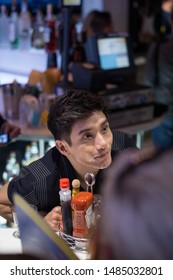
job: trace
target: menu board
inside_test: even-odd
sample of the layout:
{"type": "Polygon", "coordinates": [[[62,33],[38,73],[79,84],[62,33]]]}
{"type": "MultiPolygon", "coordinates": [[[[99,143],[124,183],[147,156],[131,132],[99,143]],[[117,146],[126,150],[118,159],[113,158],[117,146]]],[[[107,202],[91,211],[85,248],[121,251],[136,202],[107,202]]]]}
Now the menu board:
{"type": "Polygon", "coordinates": [[[20,235],[22,246],[22,250],[24,254],[28,254],[35,257],[42,259],[48,259],[69,260],[78,260],[78,258],[73,251],[65,241],[55,233],[40,215],[32,209],[30,205],[20,196],[18,194],[14,194],[14,202],[18,220],[20,235]]]}

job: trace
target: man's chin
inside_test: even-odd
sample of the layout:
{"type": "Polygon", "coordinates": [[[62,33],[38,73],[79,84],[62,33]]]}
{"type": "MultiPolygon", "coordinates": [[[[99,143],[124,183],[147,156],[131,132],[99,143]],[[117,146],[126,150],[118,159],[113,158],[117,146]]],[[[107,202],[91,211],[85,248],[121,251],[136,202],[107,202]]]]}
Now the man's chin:
{"type": "Polygon", "coordinates": [[[111,156],[110,158],[106,160],[100,164],[99,169],[105,169],[109,167],[112,161],[112,160],[111,156]]]}

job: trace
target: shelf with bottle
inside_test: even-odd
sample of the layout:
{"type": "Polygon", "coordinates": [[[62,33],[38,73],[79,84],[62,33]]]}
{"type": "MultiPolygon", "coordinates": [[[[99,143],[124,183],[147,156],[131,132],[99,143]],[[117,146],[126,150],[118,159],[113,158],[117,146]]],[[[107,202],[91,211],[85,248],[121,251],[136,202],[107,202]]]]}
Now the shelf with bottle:
{"type": "Polygon", "coordinates": [[[31,48],[31,44],[32,28],[32,22],[31,15],[28,9],[27,1],[26,0],[22,0],[21,5],[21,10],[18,19],[18,27],[19,45],[19,49],[24,49],[26,50],[31,48]]]}
{"type": "Polygon", "coordinates": [[[55,17],[53,14],[53,8],[52,4],[48,4],[46,7],[46,16],[44,22],[44,36],[45,50],[48,52],[56,52],[57,46],[57,29],[55,17]]]}
{"type": "Polygon", "coordinates": [[[33,26],[32,43],[33,47],[37,49],[44,49],[44,19],[43,14],[41,10],[42,9],[37,9],[36,14],[35,20],[33,22],[33,26]]]}
{"type": "Polygon", "coordinates": [[[11,5],[11,12],[9,18],[9,40],[10,46],[13,50],[14,49],[18,48],[19,44],[18,35],[18,14],[17,9],[16,0],[12,0],[11,5]]]}
{"type": "Polygon", "coordinates": [[[10,180],[18,175],[20,171],[23,166],[26,166],[31,163],[43,156],[46,152],[55,146],[55,143],[53,139],[51,139],[45,140],[47,139],[38,138],[32,139],[28,137],[21,141],[20,137],[15,140],[17,141],[12,141],[10,145],[2,148],[1,151],[3,151],[3,157],[1,153],[0,164],[0,189],[4,184],[9,182],[10,180]],[[40,144],[39,140],[40,140],[41,139],[41,140],[43,144],[43,154],[40,154],[40,144]]]}
{"type": "Polygon", "coordinates": [[[1,5],[0,10],[0,48],[5,48],[9,47],[9,39],[8,35],[9,31],[9,20],[7,14],[7,10],[5,5],[1,5]]]}

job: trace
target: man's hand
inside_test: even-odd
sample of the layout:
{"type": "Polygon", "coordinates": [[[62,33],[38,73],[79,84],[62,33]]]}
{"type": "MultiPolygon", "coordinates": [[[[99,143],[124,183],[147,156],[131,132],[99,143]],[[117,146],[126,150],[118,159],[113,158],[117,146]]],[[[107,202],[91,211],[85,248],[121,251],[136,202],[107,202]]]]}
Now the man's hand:
{"type": "Polygon", "coordinates": [[[13,222],[12,213],[12,205],[8,205],[0,204],[0,215],[8,221],[11,222],[13,222]]]}
{"type": "Polygon", "coordinates": [[[58,226],[61,220],[62,220],[61,207],[59,206],[55,207],[44,217],[45,220],[54,231],[58,231],[58,226]]]}
{"type": "Polygon", "coordinates": [[[12,139],[18,136],[21,132],[20,126],[19,128],[18,126],[8,123],[10,122],[5,122],[2,126],[1,128],[4,132],[5,133],[9,134],[10,139],[12,139]]]}

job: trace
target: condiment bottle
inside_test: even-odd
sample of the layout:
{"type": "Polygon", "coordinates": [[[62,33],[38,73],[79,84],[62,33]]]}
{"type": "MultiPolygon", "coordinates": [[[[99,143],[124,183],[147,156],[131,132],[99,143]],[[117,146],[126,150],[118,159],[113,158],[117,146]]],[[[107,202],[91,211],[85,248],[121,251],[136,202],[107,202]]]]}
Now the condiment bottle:
{"type": "Polygon", "coordinates": [[[80,181],[78,179],[74,179],[72,182],[72,198],[77,194],[79,193],[80,189],[80,181]]]}
{"type": "Polygon", "coordinates": [[[73,236],[76,237],[84,238],[87,236],[89,227],[90,227],[92,216],[92,210],[93,194],[89,192],[86,192],[82,191],[75,195],[72,200],[72,207],[74,211],[73,224],[73,236]]]}
{"type": "Polygon", "coordinates": [[[72,217],[71,200],[71,196],[70,183],[68,178],[61,178],[60,181],[60,188],[61,190],[59,192],[61,205],[62,217],[63,229],[64,233],[68,235],[72,235],[73,228],[72,221],[72,217]]]}
{"type": "MultiPolygon", "coordinates": [[[[73,197],[79,193],[80,189],[80,181],[78,179],[74,179],[72,182],[72,200],[73,198],[73,197]]],[[[74,211],[72,208],[72,221],[74,218],[74,211]]]]}

